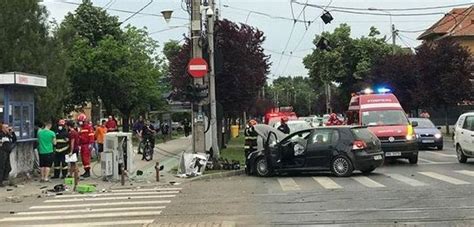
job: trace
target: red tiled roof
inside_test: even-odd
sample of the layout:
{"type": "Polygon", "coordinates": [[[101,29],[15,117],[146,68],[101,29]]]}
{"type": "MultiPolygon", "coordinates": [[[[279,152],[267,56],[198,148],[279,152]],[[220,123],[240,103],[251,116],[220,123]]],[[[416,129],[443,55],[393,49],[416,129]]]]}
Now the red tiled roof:
{"type": "Polygon", "coordinates": [[[424,40],[429,39],[428,37],[433,35],[440,36],[446,35],[453,36],[474,36],[474,5],[466,8],[454,8],[442,18],[423,33],[417,38],[420,40],[424,40]]]}

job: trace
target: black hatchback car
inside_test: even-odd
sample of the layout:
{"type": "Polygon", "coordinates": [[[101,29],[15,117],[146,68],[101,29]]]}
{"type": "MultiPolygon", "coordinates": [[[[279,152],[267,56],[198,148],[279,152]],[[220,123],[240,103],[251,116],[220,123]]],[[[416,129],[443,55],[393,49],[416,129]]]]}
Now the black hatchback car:
{"type": "Polygon", "coordinates": [[[259,148],[255,151],[249,154],[246,160],[246,170],[247,174],[255,174],[259,176],[270,176],[281,172],[288,171],[308,172],[317,171],[325,171],[330,170],[334,175],[343,177],[351,175],[354,170],[359,170],[363,173],[370,173],[383,164],[384,158],[379,139],[365,127],[342,126],[314,128],[300,131],[287,135],[283,134],[279,131],[266,125],[256,125],[255,128],[259,136],[259,148]]]}

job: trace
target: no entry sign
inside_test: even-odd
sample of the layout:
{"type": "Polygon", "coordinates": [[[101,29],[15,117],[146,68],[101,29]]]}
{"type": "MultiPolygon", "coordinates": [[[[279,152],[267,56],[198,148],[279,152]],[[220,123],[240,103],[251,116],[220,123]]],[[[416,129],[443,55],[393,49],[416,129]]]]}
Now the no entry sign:
{"type": "Polygon", "coordinates": [[[201,78],[205,76],[207,74],[208,70],[208,65],[206,61],[202,58],[194,58],[190,60],[188,64],[188,73],[194,78],[201,78]]]}

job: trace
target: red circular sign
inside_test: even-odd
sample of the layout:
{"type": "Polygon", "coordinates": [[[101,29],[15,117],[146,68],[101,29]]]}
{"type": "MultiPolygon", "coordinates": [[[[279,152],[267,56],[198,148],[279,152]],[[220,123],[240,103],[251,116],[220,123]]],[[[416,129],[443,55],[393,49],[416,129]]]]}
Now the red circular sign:
{"type": "Polygon", "coordinates": [[[208,70],[208,65],[206,61],[202,58],[194,58],[189,61],[187,69],[188,73],[194,78],[201,78],[205,76],[207,74],[208,70]]]}

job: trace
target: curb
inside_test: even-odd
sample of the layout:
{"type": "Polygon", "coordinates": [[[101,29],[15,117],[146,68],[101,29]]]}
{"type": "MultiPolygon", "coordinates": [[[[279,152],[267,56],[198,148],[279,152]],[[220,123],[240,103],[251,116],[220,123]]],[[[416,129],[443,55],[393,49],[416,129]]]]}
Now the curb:
{"type": "Polygon", "coordinates": [[[205,175],[200,176],[189,179],[189,181],[193,181],[206,180],[223,178],[228,177],[241,175],[245,174],[245,169],[242,169],[238,170],[228,171],[216,173],[205,175]]]}

